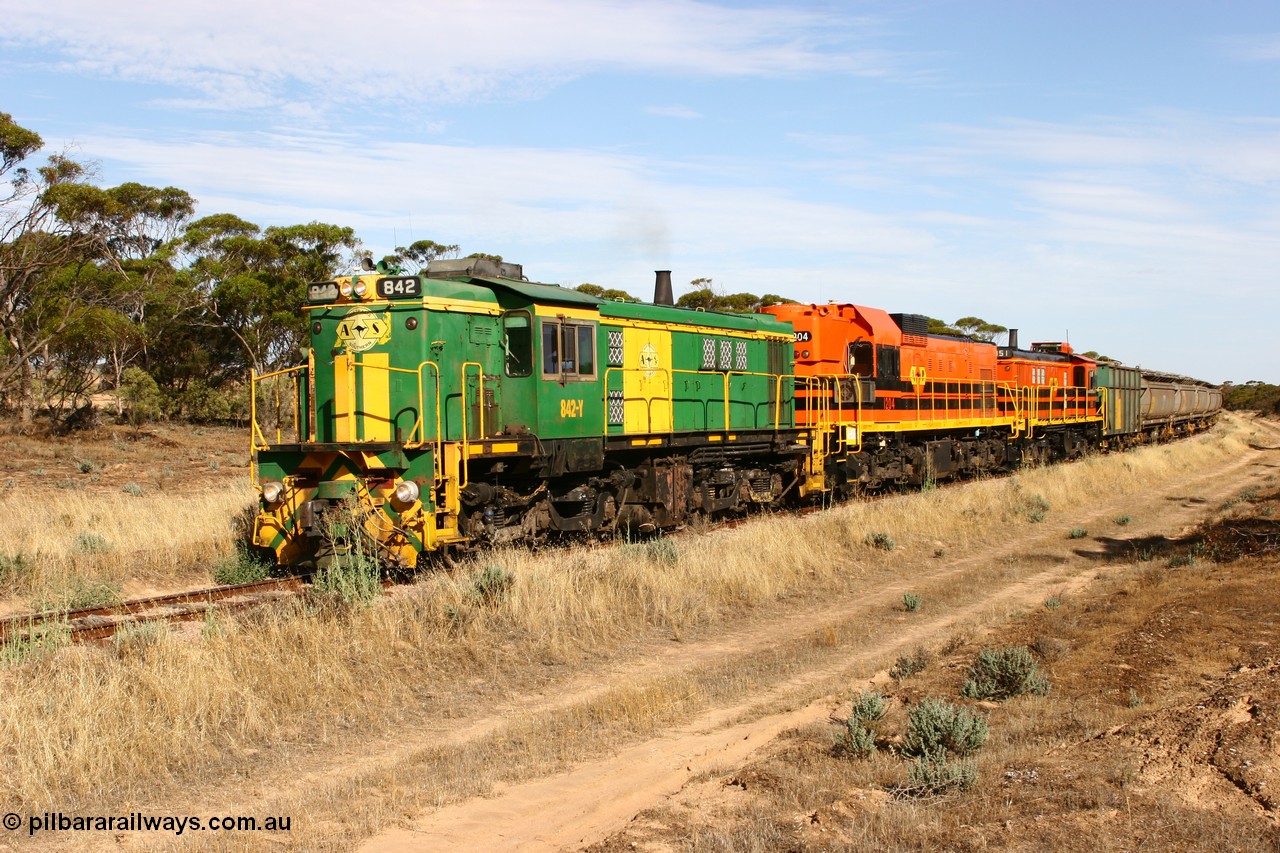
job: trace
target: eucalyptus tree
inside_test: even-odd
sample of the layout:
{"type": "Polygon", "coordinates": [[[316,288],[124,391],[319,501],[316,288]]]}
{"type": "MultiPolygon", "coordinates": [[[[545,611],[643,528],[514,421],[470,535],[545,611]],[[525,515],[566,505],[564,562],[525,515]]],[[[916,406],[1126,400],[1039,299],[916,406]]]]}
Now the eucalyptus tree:
{"type": "Polygon", "coordinates": [[[305,303],[307,283],[332,279],[340,272],[353,268],[361,245],[352,228],[316,222],[303,225],[261,227],[231,214],[218,214],[191,222],[178,244],[194,287],[203,295],[204,325],[225,329],[239,345],[244,365],[262,373],[296,363],[300,347],[307,341],[306,322],[298,307],[305,303]]]}
{"type": "Polygon", "coordinates": [[[139,266],[179,230],[196,207],[188,193],[172,187],[160,189],[129,182],[113,188],[98,187],[91,168],[61,153],[50,155],[44,164],[31,168],[23,164],[44,146],[39,135],[17,124],[9,114],[0,113],[0,177],[4,182],[0,204],[0,331],[5,347],[0,364],[0,390],[25,422],[30,422],[37,404],[66,395],[80,396],[87,387],[79,365],[93,362],[105,343],[116,339],[138,304],[146,270],[139,266]]]}

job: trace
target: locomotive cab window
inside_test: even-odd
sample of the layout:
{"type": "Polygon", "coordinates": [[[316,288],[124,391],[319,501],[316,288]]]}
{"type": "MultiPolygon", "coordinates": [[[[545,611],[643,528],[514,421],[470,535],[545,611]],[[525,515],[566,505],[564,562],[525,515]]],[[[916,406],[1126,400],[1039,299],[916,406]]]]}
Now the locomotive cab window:
{"type": "Polygon", "coordinates": [[[849,345],[848,350],[848,373],[864,376],[872,376],[874,371],[874,347],[871,342],[859,340],[849,345]]]}
{"type": "Polygon", "coordinates": [[[525,311],[514,311],[506,314],[503,319],[505,363],[506,375],[513,377],[527,377],[532,374],[533,358],[532,322],[529,313],[525,311]]]}
{"type": "Polygon", "coordinates": [[[541,324],[542,362],[543,377],[550,379],[572,378],[581,379],[593,379],[596,373],[595,358],[595,324],[544,320],[541,324]]]}

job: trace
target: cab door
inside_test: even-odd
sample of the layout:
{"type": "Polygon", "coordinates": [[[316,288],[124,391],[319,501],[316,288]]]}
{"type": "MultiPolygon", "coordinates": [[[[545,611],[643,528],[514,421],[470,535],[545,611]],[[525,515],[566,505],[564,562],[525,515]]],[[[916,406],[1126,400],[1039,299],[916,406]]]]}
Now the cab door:
{"type": "Polygon", "coordinates": [[[537,317],[538,365],[538,390],[539,434],[546,438],[562,438],[603,435],[604,401],[601,392],[601,375],[603,371],[599,356],[598,322],[557,315],[537,317]]]}

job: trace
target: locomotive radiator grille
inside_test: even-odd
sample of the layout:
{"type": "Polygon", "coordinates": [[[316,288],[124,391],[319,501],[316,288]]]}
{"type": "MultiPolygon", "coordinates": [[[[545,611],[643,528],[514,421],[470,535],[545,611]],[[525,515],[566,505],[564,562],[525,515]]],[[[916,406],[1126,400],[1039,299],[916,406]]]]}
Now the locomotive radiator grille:
{"type": "Polygon", "coordinates": [[[608,409],[607,416],[609,425],[620,425],[624,423],[625,411],[624,392],[620,390],[612,390],[608,392],[608,409]]]}

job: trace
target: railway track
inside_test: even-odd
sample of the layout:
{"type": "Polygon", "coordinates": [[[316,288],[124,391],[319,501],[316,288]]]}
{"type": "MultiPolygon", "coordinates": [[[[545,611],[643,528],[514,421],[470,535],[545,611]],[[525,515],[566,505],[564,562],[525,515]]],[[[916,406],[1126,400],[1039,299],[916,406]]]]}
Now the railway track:
{"type": "Polygon", "coordinates": [[[217,586],[90,607],[11,616],[0,620],[0,644],[28,640],[51,631],[66,632],[72,642],[86,642],[107,639],[124,627],[145,622],[179,622],[205,618],[210,611],[235,611],[259,606],[297,594],[305,588],[302,578],[289,576],[240,584],[217,586]]]}

